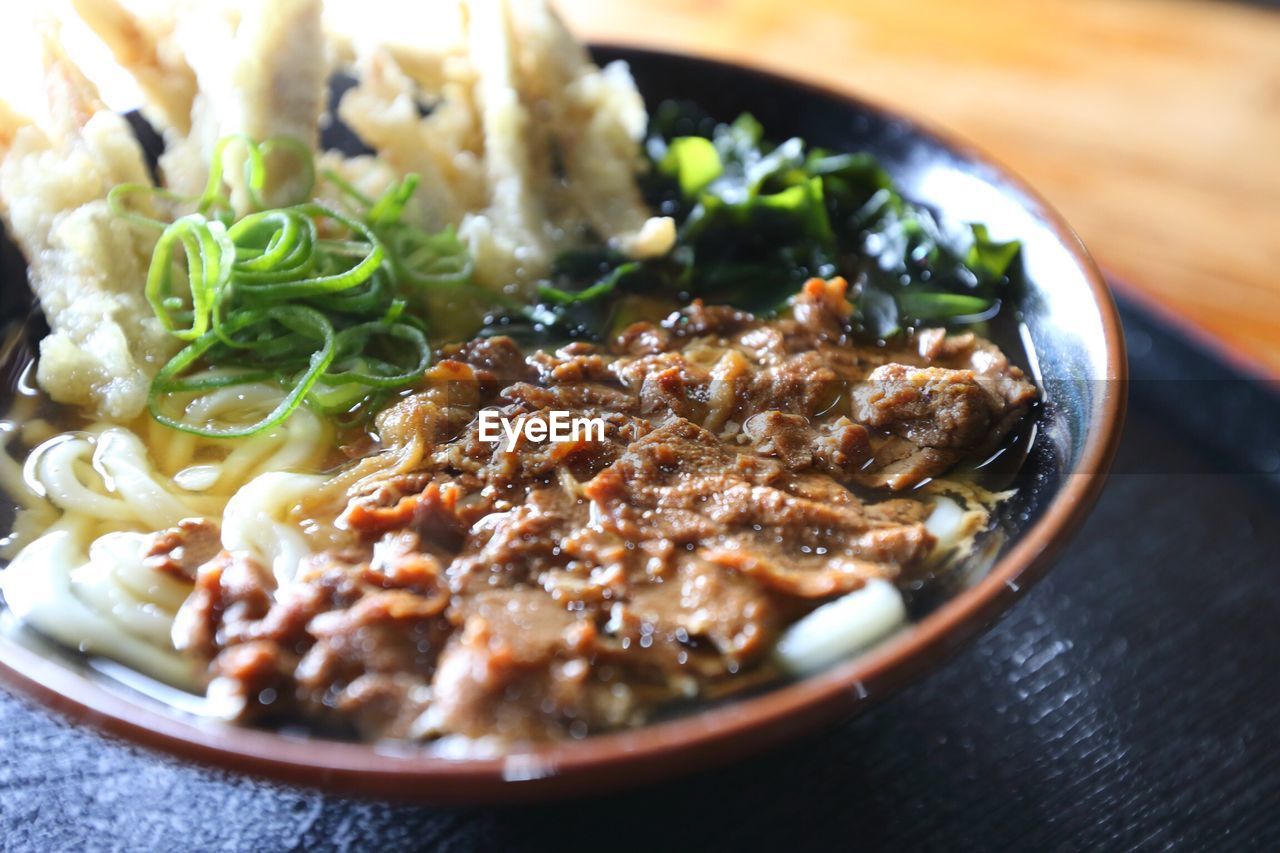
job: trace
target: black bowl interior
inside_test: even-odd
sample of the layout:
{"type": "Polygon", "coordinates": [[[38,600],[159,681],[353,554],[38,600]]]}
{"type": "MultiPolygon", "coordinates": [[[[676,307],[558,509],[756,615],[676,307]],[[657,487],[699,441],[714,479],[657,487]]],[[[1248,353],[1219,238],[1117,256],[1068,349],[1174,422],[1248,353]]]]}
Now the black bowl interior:
{"type": "MultiPolygon", "coordinates": [[[[909,197],[929,205],[952,221],[986,223],[995,239],[1020,239],[1028,286],[1015,312],[1007,312],[991,334],[1034,376],[1044,393],[1034,417],[1008,450],[1008,485],[1017,487],[1016,495],[1005,503],[979,549],[912,602],[916,616],[922,615],[960,588],[973,584],[1043,512],[1065,476],[1081,472],[1078,465],[1089,425],[1103,408],[1107,352],[1103,315],[1079,260],[1074,236],[1056,227],[1050,212],[1021,185],[975,154],[910,121],[848,97],[755,71],[695,58],[627,48],[604,47],[594,50],[598,61],[626,60],[651,110],[666,99],[691,99],[718,119],[729,121],[744,111],[754,114],[774,140],[798,135],[813,144],[839,151],[866,151],[876,156],[909,197]]],[[[0,326],[25,317],[31,308],[23,259],[0,230],[0,326]]],[[[18,629],[11,636],[64,662],[68,667],[141,699],[119,680],[120,667],[92,664],[18,629]]],[[[358,151],[359,141],[337,124],[325,130],[327,145],[358,151]]],[[[147,149],[156,154],[159,137],[136,121],[147,149]]]]}

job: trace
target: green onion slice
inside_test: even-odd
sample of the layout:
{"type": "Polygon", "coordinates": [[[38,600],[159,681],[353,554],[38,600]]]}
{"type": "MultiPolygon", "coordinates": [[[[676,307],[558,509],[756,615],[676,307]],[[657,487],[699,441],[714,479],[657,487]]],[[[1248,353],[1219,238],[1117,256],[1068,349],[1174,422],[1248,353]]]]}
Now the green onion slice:
{"type": "Polygon", "coordinates": [[[419,288],[464,287],[472,280],[473,261],[451,228],[433,235],[403,220],[420,178],[409,175],[372,200],[333,172],[322,174],[343,196],[342,210],[311,200],[317,176],[310,148],[294,139],[271,139],[258,143],[242,134],[221,139],[212,153],[207,184],[199,197],[188,197],[140,184],[124,184],[112,189],[107,201],[114,214],[136,225],[159,231],[146,283],[145,296],[164,329],[187,345],[163,366],[152,382],[147,407],[154,418],[173,429],[213,438],[236,438],[256,434],[283,421],[303,402],[321,413],[350,416],[354,422],[423,374],[432,361],[426,319],[409,308],[428,304],[411,296],[419,288]],[[191,396],[263,380],[280,382],[286,393],[272,410],[252,423],[196,423],[172,410],[178,401],[189,407],[191,396]],[[251,210],[237,218],[223,177],[230,151],[244,151],[244,188],[251,210]],[[273,171],[285,156],[297,162],[287,187],[272,187],[273,171]],[[169,222],[150,217],[153,208],[185,206],[196,211],[169,222]],[[266,198],[287,188],[300,202],[272,208],[266,198]]]}

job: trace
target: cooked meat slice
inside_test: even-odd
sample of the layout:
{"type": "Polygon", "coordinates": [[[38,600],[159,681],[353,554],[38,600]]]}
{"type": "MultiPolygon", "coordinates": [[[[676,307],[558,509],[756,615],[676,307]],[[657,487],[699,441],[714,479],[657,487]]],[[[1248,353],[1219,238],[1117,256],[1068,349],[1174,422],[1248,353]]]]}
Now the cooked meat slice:
{"type": "Polygon", "coordinates": [[[846,593],[861,588],[869,579],[881,576],[880,567],[865,561],[832,557],[825,561],[824,567],[818,570],[789,568],[759,550],[734,544],[712,547],[700,550],[700,556],[712,563],[729,568],[744,576],[758,579],[764,586],[789,596],[814,599],[820,599],[846,593]]]}
{"type": "Polygon", "coordinates": [[[450,357],[481,370],[487,371],[501,386],[519,381],[528,381],[536,378],[536,371],[528,364],[524,353],[512,338],[505,336],[490,337],[473,339],[452,349],[450,357]]]}
{"type": "Polygon", "coordinates": [[[275,585],[270,572],[247,555],[222,552],[200,567],[194,591],[183,605],[175,619],[173,638],[176,647],[211,657],[222,647],[252,639],[255,624],[266,616],[273,603],[272,593],[275,585]]]}
{"type": "Polygon", "coordinates": [[[846,298],[847,282],[842,278],[824,280],[820,278],[810,278],[793,301],[793,316],[796,323],[822,339],[836,340],[845,335],[854,311],[853,304],[846,298]]]}
{"type": "Polygon", "coordinates": [[[743,423],[743,432],[752,440],[755,450],[760,454],[777,458],[790,470],[801,470],[810,466],[813,461],[814,451],[813,445],[815,436],[806,417],[772,410],[752,415],[743,423]]]}
{"type": "Polygon", "coordinates": [[[316,615],[307,625],[307,637],[315,642],[296,665],[297,700],[316,709],[312,712],[323,718],[325,708],[331,707],[367,739],[410,736],[413,722],[426,708],[434,665],[450,629],[440,616],[448,600],[447,592],[425,595],[399,589],[369,591],[349,607],[332,609],[316,615]]]}
{"type": "MultiPolygon", "coordinates": [[[[734,309],[696,303],[657,324],[636,324],[604,348],[581,342],[525,357],[510,339],[497,338],[446,348],[413,394],[394,403],[376,421],[382,456],[359,464],[343,485],[346,500],[330,545],[279,591],[267,571],[241,555],[220,554],[204,564],[179,622],[183,644],[208,662],[216,693],[244,715],[288,714],[366,737],[495,736],[510,741],[564,738],[630,725],[672,701],[729,691],[749,678],[768,678],[767,653],[792,619],[873,579],[900,580],[919,568],[936,543],[923,524],[931,505],[912,496],[889,500],[865,489],[907,491],[999,440],[1034,400],[1035,390],[994,346],[973,336],[920,332],[907,348],[859,347],[848,340],[849,307],[844,281],[808,282],[787,316],[763,322],[734,309]],[[558,442],[518,438],[512,448],[480,438],[482,411],[513,420],[550,418],[553,411],[602,420],[605,435],[558,442]]],[[[156,559],[197,551],[195,530],[156,541],[156,559]]]]}
{"type": "Polygon", "coordinates": [[[667,350],[671,346],[672,336],[670,331],[646,321],[629,324],[613,341],[613,352],[628,356],[639,356],[656,354],[667,350]]]}
{"type": "Polygon", "coordinates": [[[538,373],[540,380],[547,384],[558,384],[592,382],[598,383],[610,381],[614,379],[605,356],[593,349],[585,351],[580,343],[559,349],[555,354],[540,351],[529,357],[529,363],[538,373]]]}
{"type": "Polygon", "coordinates": [[[701,299],[693,301],[688,307],[667,317],[661,325],[679,337],[687,339],[710,334],[727,335],[754,324],[755,320],[752,315],[723,305],[706,305],[701,299]]]}
{"type": "Polygon", "coordinates": [[[648,415],[670,412],[700,423],[706,414],[711,378],[710,370],[691,362],[680,352],[666,352],[658,354],[616,361],[613,365],[614,373],[628,390],[639,398],[641,413],[648,415]]]}
{"type": "Polygon", "coordinates": [[[872,461],[854,479],[863,485],[899,491],[910,488],[951,468],[965,454],[990,450],[1025,413],[1036,392],[1019,371],[1000,356],[996,358],[984,347],[970,340],[957,350],[935,342],[920,343],[922,350],[971,364],[979,368],[916,367],[899,363],[880,365],[852,394],[853,417],[869,427],[891,433],[889,439],[877,441],[872,461]]]}
{"type": "Polygon", "coordinates": [[[494,383],[484,377],[471,365],[458,360],[446,359],[434,364],[423,377],[421,390],[394,403],[379,413],[375,420],[376,431],[383,447],[392,450],[418,444],[429,447],[452,439],[472,418],[484,399],[497,389],[485,387],[494,383]]]}
{"type": "Polygon", "coordinates": [[[807,417],[775,411],[767,411],[750,416],[743,425],[743,430],[757,453],[779,459],[790,471],[798,471],[813,468],[826,473],[840,482],[848,481],[871,454],[869,436],[866,428],[843,417],[814,427],[807,417]]]}
{"type": "Polygon", "coordinates": [[[971,333],[948,336],[942,329],[933,329],[918,333],[916,340],[919,353],[931,362],[942,366],[972,370],[982,387],[1001,401],[1010,414],[1020,416],[1036,397],[1036,391],[1021,369],[1011,364],[1007,356],[995,345],[971,333]]]}
{"type": "Polygon", "coordinates": [[[962,448],[971,446],[984,438],[993,419],[993,400],[977,382],[972,371],[930,367],[916,367],[894,363],[873,369],[865,384],[853,391],[854,418],[870,427],[895,433],[921,446],[962,448]]]}
{"type": "Polygon", "coordinates": [[[472,598],[462,617],[462,628],[443,653],[434,680],[431,718],[437,730],[473,736],[494,735],[512,740],[564,737],[578,721],[582,733],[618,715],[617,702],[608,700],[608,691],[591,689],[596,676],[589,661],[596,633],[595,624],[563,608],[537,590],[512,590],[500,592],[483,592],[472,598]]]}
{"type": "Polygon", "coordinates": [[[386,492],[381,491],[364,499],[353,500],[339,519],[339,524],[366,537],[375,537],[389,531],[409,529],[421,534],[423,539],[446,551],[454,550],[462,541],[466,533],[467,526],[459,515],[457,506],[462,490],[450,484],[442,486],[432,481],[420,493],[403,495],[391,505],[379,504],[386,499],[386,492]]]}
{"type": "Polygon", "coordinates": [[[713,434],[682,419],[670,422],[633,444],[616,463],[583,487],[595,506],[598,526],[632,540],[661,539],[698,546],[706,559],[751,574],[756,565],[795,565],[804,573],[825,576],[820,582],[788,584],[788,594],[819,597],[857,588],[867,576],[896,575],[900,567],[925,554],[933,541],[921,524],[910,524],[907,536],[887,537],[883,528],[904,526],[875,517],[851,492],[841,489],[826,491],[818,500],[805,494],[814,481],[794,478],[774,462],[725,448],[713,434]]]}
{"type": "Polygon", "coordinates": [[[942,474],[955,464],[960,455],[953,450],[944,448],[922,447],[906,439],[894,436],[878,444],[871,462],[853,478],[858,484],[872,488],[885,488],[895,491],[904,491],[942,474]]]}
{"type": "Polygon", "coordinates": [[[829,410],[843,391],[845,383],[839,373],[833,369],[820,351],[808,351],[788,356],[778,363],[767,366],[758,371],[754,377],[749,395],[748,412],[756,412],[776,409],[809,417],[817,416],[829,410]]]}
{"type": "Polygon", "coordinates": [[[529,383],[517,383],[504,389],[498,397],[501,401],[519,405],[519,411],[556,410],[579,413],[585,413],[589,410],[598,410],[603,414],[638,414],[639,407],[634,396],[619,388],[601,382],[585,381],[575,382],[546,387],[529,383]]]}
{"type": "Polygon", "coordinates": [[[297,581],[273,595],[274,583],[269,572],[248,556],[224,552],[201,568],[195,592],[183,607],[174,625],[175,644],[210,659],[211,694],[226,714],[252,718],[290,713],[356,730],[362,737],[403,736],[409,732],[402,711],[414,707],[410,675],[425,687],[449,630],[442,615],[450,600],[438,563],[424,553],[414,534],[396,534],[395,541],[379,542],[374,563],[347,562],[337,557],[319,557],[301,571],[297,581]],[[385,701],[393,687],[396,701],[385,701]]]}
{"type": "Polygon", "coordinates": [[[615,607],[610,623],[617,633],[631,635],[631,642],[643,644],[646,636],[652,641],[688,648],[700,638],[709,640],[728,661],[723,666],[733,666],[756,659],[767,650],[780,625],[783,608],[760,585],[744,574],[726,573],[701,558],[682,561],[674,575],[661,581],[637,586],[626,599],[615,607]]]}
{"type": "MultiPolygon", "coordinates": [[[[210,683],[207,690],[207,696],[213,713],[223,717],[247,720],[263,717],[266,706],[275,704],[282,691],[287,691],[296,677],[297,656],[289,653],[274,641],[249,639],[229,646],[214,659],[210,667],[210,683]]],[[[293,703],[282,700],[276,710],[294,707],[293,703]]]]}
{"type": "Polygon", "coordinates": [[[567,561],[560,543],[586,521],[586,509],[558,488],[532,490],[522,504],[512,509],[491,514],[474,525],[465,546],[448,571],[454,594],[461,597],[488,589],[535,583],[539,573],[561,567],[567,561]]]}
{"type": "Polygon", "coordinates": [[[182,519],[176,526],[153,534],[150,545],[144,553],[144,560],[148,567],[188,581],[195,581],[199,567],[213,558],[221,549],[219,524],[211,520],[200,518],[182,519]]]}
{"type": "Polygon", "coordinates": [[[649,430],[650,424],[640,418],[589,404],[590,389],[584,386],[568,386],[544,389],[527,386],[536,393],[527,400],[521,387],[512,388],[512,403],[496,408],[496,415],[511,422],[525,418],[547,420],[552,411],[562,411],[571,419],[581,417],[599,418],[604,428],[604,441],[598,440],[598,435],[581,433],[575,439],[564,442],[531,442],[521,433],[514,450],[508,450],[505,433],[495,443],[481,438],[482,422],[478,419],[471,422],[455,440],[437,449],[430,459],[432,465],[453,475],[470,475],[485,486],[492,487],[491,497],[517,502],[529,489],[543,486],[559,477],[560,470],[567,470],[580,479],[585,479],[612,462],[621,448],[649,430]],[[577,408],[574,403],[587,403],[583,408],[577,408]]]}
{"type": "Polygon", "coordinates": [[[814,467],[841,482],[849,482],[854,474],[863,466],[871,453],[870,438],[866,428],[842,416],[833,421],[824,422],[816,431],[812,439],[814,467]]]}

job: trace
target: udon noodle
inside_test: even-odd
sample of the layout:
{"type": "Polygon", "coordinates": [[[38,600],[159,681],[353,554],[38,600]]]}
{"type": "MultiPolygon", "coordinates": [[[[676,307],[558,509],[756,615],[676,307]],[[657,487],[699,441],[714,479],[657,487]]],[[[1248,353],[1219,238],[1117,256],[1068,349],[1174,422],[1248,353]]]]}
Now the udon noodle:
{"type": "MultiPolygon", "coordinates": [[[[315,472],[331,451],[331,433],[319,417],[304,408],[277,428],[243,440],[212,440],[168,429],[148,419],[129,427],[98,421],[74,432],[60,433],[31,449],[20,466],[8,451],[0,468],[3,490],[21,502],[15,535],[7,546],[10,565],[0,576],[0,589],[15,616],[67,646],[118,660],[176,686],[197,686],[192,664],[175,649],[171,636],[174,616],[191,591],[190,583],[145,566],[144,554],[153,533],[192,517],[218,520],[224,548],[248,552],[271,567],[284,584],[311,548],[288,513],[326,479],[315,472]]],[[[262,384],[217,390],[191,401],[185,413],[193,418],[235,417],[276,404],[281,389],[262,384]]]]}

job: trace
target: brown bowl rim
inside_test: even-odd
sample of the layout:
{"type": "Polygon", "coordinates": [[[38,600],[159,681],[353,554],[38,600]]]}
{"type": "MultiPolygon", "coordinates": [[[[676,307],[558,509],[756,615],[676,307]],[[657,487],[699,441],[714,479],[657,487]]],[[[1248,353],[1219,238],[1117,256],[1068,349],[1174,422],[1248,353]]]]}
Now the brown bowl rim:
{"type": "Polygon", "coordinates": [[[9,638],[0,636],[0,680],[52,709],[116,737],[198,763],[342,793],[434,802],[511,802],[608,791],[700,769],[773,746],[880,699],[941,662],[991,624],[1040,578],[1095,503],[1117,448],[1124,418],[1127,363],[1120,320],[1106,281],[1078,236],[1060,215],[1028,182],[968,141],[864,97],[810,81],[724,59],[608,42],[591,44],[594,49],[649,54],[658,58],[694,59],[729,67],[748,76],[762,77],[898,119],[963,156],[987,164],[1031,202],[1084,272],[1100,315],[1106,347],[1106,373],[1102,403],[1088,427],[1080,459],[1039,518],[977,584],[955,596],[903,634],[867,654],[818,675],[731,704],[633,730],[487,758],[445,758],[409,748],[396,752],[377,745],[332,741],[204,721],[188,721],[135,702],[9,638]]]}

